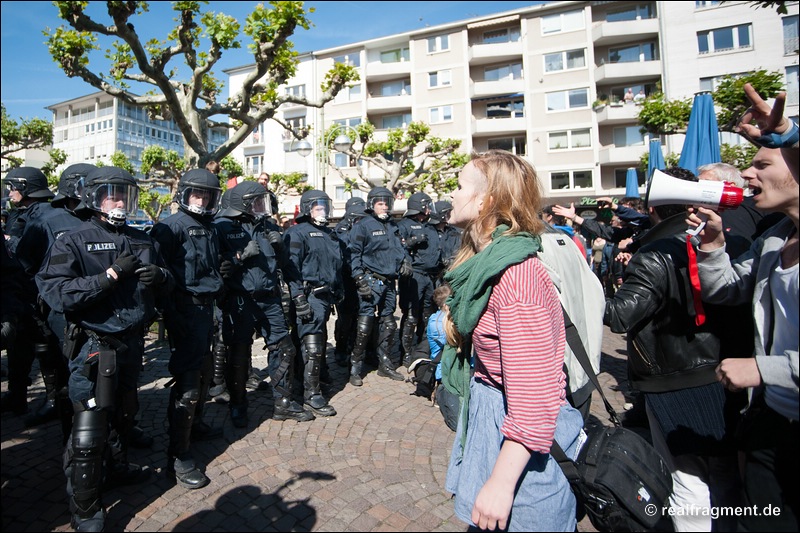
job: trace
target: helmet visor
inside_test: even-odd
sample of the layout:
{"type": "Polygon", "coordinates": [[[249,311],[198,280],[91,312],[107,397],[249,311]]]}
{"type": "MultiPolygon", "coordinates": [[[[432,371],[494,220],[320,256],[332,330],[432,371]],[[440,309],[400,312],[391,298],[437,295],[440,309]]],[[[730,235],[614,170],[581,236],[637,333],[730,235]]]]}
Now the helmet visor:
{"type": "Polygon", "coordinates": [[[111,183],[101,183],[89,187],[86,192],[86,203],[89,208],[107,214],[113,211],[117,212],[121,211],[131,216],[137,215],[138,207],[138,195],[139,191],[137,186],[129,184],[111,183]]]}
{"type": "Polygon", "coordinates": [[[308,204],[308,214],[311,219],[322,222],[328,221],[332,214],[332,201],[328,198],[314,198],[308,204]]]}
{"type": "Polygon", "coordinates": [[[250,195],[243,197],[243,202],[246,209],[246,213],[256,218],[260,218],[265,216],[269,216],[272,214],[271,203],[268,198],[267,192],[255,195],[250,195]]]}
{"type": "Polygon", "coordinates": [[[183,188],[179,195],[178,201],[180,206],[189,212],[201,215],[213,215],[217,213],[219,206],[219,201],[221,194],[220,190],[189,186],[183,188]]]}
{"type": "Polygon", "coordinates": [[[392,211],[394,200],[394,196],[376,196],[372,198],[371,197],[369,207],[374,213],[379,214],[388,213],[392,211]]]}
{"type": "Polygon", "coordinates": [[[16,179],[5,179],[2,181],[3,191],[3,197],[8,197],[11,191],[15,191],[20,192],[22,195],[24,197],[27,186],[27,181],[24,179],[14,178],[16,179]]]}

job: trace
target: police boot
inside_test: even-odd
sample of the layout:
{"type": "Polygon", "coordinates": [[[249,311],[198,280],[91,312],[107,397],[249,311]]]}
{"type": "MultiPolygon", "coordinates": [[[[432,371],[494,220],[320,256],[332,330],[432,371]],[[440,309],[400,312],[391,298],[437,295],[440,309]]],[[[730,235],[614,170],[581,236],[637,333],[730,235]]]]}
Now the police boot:
{"type": "Polygon", "coordinates": [[[247,427],[248,421],[248,408],[246,383],[248,379],[250,369],[251,351],[251,346],[248,344],[237,344],[230,347],[227,369],[228,370],[226,379],[230,396],[230,401],[229,408],[233,425],[238,428],[243,428],[247,427]]]}
{"type": "Polygon", "coordinates": [[[215,340],[213,348],[213,373],[212,384],[209,389],[209,394],[216,403],[227,403],[231,400],[228,392],[225,377],[225,372],[227,356],[227,349],[221,340],[215,340]]]}
{"type": "Polygon", "coordinates": [[[212,371],[212,356],[206,355],[203,360],[203,365],[201,369],[201,377],[198,402],[196,406],[191,433],[191,437],[192,441],[203,441],[217,439],[223,435],[223,429],[220,427],[212,427],[203,420],[204,408],[206,400],[208,396],[209,387],[212,371]]]}
{"type": "Polygon", "coordinates": [[[402,366],[409,367],[413,361],[412,359],[414,350],[416,346],[416,332],[418,324],[418,318],[409,312],[403,325],[401,337],[401,345],[403,352],[403,357],[402,366]]]}
{"type": "Polygon", "coordinates": [[[356,337],[351,358],[351,375],[349,381],[351,385],[359,387],[363,385],[361,374],[367,345],[374,323],[374,316],[359,316],[356,325],[356,337]]]}
{"type": "Polygon", "coordinates": [[[250,364],[248,373],[248,377],[246,381],[246,389],[249,391],[256,391],[260,389],[263,379],[256,369],[254,369],[250,364]]]}
{"type": "Polygon", "coordinates": [[[128,461],[128,452],[134,420],[133,418],[138,410],[138,398],[136,389],[119,390],[113,416],[112,430],[109,435],[108,442],[108,448],[110,452],[110,457],[108,457],[104,489],[143,483],[149,479],[151,472],[149,468],[143,468],[138,465],[128,461]]]}
{"type": "Polygon", "coordinates": [[[324,348],[324,336],[320,334],[304,336],[302,348],[305,361],[304,378],[304,406],[308,408],[317,416],[334,416],[336,411],[323,396],[320,390],[320,361],[322,357],[322,352],[324,348]]]}
{"type": "Polygon", "coordinates": [[[105,411],[87,411],[79,410],[75,413],[72,434],[66,450],[64,468],[67,479],[67,490],[71,515],[71,527],[77,531],[103,531],[106,514],[101,499],[103,476],[103,463],[107,434],[107,416],[105,411]]]}
{"type": "Polygon", "coordinates": [[[291,419],[300,422],[313,421],[315,417],[313,413],[306,410],[296,402],[287,397],[281,397],[275,399],[273,419],[281,421],[291,419]]]}
{"type": "Polygon", "coordinates": [[[396,371],[393,363],[390,358],[391,351],[394,345],[394,336],[396,332],[396,324],[393,316],[381,317],[379,325],[378,355],[379,363],[377,374],[383,377],[387,377],[393,380],[400,381],[405,381],[404,377],[396,371]]]}
{"type": "Polygon", "coordinates": [[[170,397],[167,412],[169,427],[168,431],[169,437],[167,472],[168,476],[176,480],[177,484],[186,489],[198,489],[208,484],[209,480],[202,471],[198,469],[189,452],[194,415],[199,396],[200,371],[195,371],[176,374],[174,384],[170,392],[170,397]]]}

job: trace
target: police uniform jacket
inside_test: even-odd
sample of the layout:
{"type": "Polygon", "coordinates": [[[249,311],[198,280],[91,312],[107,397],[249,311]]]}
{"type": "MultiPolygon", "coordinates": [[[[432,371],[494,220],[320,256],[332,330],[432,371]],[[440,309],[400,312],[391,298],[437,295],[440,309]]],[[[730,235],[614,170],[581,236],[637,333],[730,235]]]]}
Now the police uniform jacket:
{"type": "Polygon", "coordinates": [[[176,287],[180,290],[199,298],[216,296],[223,289],[223,281],[219,271],[219,259],[220,249],[216,229],[210,221],[195,217],[183,211],[178,211],[155,225],[149,234],[160,244],[160,250],[168,267],[175,277],[176,287]]]}
{"type": "Polygon", "coordinates": [[[158,249],[158,245],[147,233],[129,226],[114,228],[97,218],[92,218],[55,241],[40,271],[36,276],[36,283],[43,298],[53,310],[63,312],[69,322],[74,322],[89,330],[103,334],[121,334],[140,329],[150,324],[156,316],[156,289],[160,293],[171,291],[175,280],[165,267],[166,282],[155,289],[140,283],[136,275],[108,284],[104,273],[124,251],[134,255],[144,264],[157,264],[160,268],[165,266],[158,249]]]}
{"type": "Polygon", "coordinates": [[[437,274],[441,268],[441,248],[439,242],[439,235],[435,228],[427,223],[421,222],[409,217],[405,217],[397,223],[398,229],[407,251],[412,259],[412,266],[415,271],[428,274],[437,274]],[[427,240],[415,246],[410,246],[410,239],[416,235],[425,235],[427,240]]]}
{"type": "Polygon", "coordinates": [[[16,254],[16,249],[20,240],[24,233],[26,226],[44,215],[49,211],[55,209],[46,201],[37,201],[26,207],[18,207],[9,211],[9,215],[6,224],[6,234],[12,237],[6,241],[11,254],[16,254]]]}
{"type": "Polygon", "coordinates": [[[368,270],[372,272],[391,279],[396,279],[401,263],[407,256],[400,239],[397,227],[389,221],[382,221],[373,216],[366,216],[352,227],[349,248],[351,256],[351,269],[354,276],[358,276],[368,270]]]}
{"type": "Polygon", "coordinates": [[[342,245],[333,229],[325,227],[316,226],[306,220],[290,227],[285,231],[284,240],[290,260],[298,270],[302,279],[291,282],[290,287],[293,297],[303,293],[303,282],[307,283],[310,288],[328,287],[332,295],[340,294],[342,290],[342,266],[343,262],[342,245]]]}

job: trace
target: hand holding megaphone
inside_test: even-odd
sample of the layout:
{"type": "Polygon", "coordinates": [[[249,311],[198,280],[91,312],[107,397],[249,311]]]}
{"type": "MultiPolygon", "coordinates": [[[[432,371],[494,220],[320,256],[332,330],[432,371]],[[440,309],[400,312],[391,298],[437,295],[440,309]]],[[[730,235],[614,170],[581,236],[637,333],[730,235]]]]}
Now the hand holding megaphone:
{"type": "Polygon", "coordinates": [[[722,220],[720,216],[715,210],[704,207],[692,207],[688,209],[689,215],[686,222],[690,229],[686,232],[695,235],[699,234],[700,242],[700,248],[704,251],[710,251],[714,249],[722,247],[725,243],[722,220]]]}

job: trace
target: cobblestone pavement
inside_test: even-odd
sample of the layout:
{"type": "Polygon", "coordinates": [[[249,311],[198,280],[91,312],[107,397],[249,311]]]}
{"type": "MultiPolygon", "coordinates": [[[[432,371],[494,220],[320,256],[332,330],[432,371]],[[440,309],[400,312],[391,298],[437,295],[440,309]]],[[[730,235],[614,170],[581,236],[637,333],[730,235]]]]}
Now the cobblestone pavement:
{"type": "MultiPolygon", "coordinates": [[[[150,449],[131,449],[130,460],[153,469],[149,484],[108,490],[103,498],[109,510],[107,531],[464,531],[467,527],[454,516],[452,502],[443,487],[453,434],[445,425],[438,409],[425,399],[412,395],[414,385],[382,378],[371,370],[360,389],[348,384],[346,372],[334,363],[332,349],[327,353],[333,380],[327,391],[338,415],[305,423],[271,421],[272,403],[270,390],[249,391],[250,423],[246,429],[235,429],[230,422],[226,405],[207,402],[205,421],[224,428],[224,438],[193,444],[195,455],[212,482],[205,488],[188,492],[165,477],[167,439],[165,417],[168,395],[167,346],[153,335],[148,339],[140,392],[140,426],[156,440],[150,449]]],[[[22,418],[2,413],[2,531],[70,531],[65,482],[61,466],[60,427],[56,422],[25,429],[22,418]]],[[[606,330],[600,381],[615,409],[622,413],[627,385],[625,339],[606,330]]],[[[29,389],[29,407],[36,408],[45,392],[40,376],[29,389]]],[[[254,346],[254,367],[266,368],[266,353],[260,340],[254,346]]],[[[605,409],[595,393],[591,416],[608,425],[605,409]]],[[[579,524],[579,531],[594,531],[587,518],[579,524]]],[[[8,387],[3,377],[2,391],[8,387]]]]}

